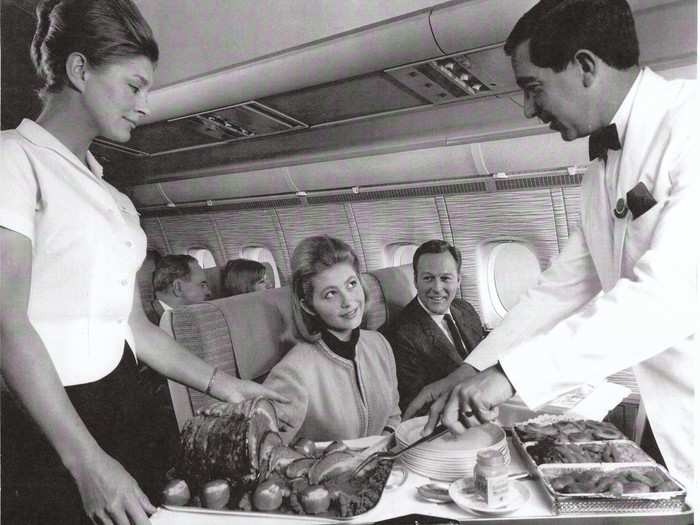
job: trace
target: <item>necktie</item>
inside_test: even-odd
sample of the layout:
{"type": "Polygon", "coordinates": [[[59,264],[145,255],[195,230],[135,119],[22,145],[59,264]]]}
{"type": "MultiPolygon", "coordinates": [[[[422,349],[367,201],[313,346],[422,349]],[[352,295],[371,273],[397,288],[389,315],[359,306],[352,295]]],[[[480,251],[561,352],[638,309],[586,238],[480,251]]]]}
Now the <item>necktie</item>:
{"type": "Polygon", "coordinates": [[[607,159],[607,152],[609,149],[616,150],[620,150],[621,146],[615,124],[611,124],[592,133],[589,138],[589,157],[591,161],[597,158],[607,159]]]}
{"type": "Polygon", "coordinates": [[[463,359],[467,357],[467,352],[463,343],[462,339],[455,323],[450,314],[445,314],[444,319],[450,332],[454,345],[458,353],[463,359]]]}

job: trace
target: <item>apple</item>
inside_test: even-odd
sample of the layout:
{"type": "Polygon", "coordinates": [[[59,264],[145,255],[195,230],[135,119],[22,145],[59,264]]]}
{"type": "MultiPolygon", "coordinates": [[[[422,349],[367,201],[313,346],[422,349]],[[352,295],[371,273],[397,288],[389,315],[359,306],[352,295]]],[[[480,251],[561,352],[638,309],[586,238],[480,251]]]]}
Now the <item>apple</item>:
{"type": "Polygon", "coordinates": [[[230,488],[228,482],[224,480],[218,479],[207,482],[202,489],[202,502],[206,508],[218,510],[223,509],[228,504],[230,497],[230,488]]]}
{"type": "Polygon", "coordinates": [[[172,479],[165,486],[161,493],[161,500],[163,504],[167,505],[182,506],[187,505],[191,498],[191,492],[186,482],[181,479],[172,479]]]}

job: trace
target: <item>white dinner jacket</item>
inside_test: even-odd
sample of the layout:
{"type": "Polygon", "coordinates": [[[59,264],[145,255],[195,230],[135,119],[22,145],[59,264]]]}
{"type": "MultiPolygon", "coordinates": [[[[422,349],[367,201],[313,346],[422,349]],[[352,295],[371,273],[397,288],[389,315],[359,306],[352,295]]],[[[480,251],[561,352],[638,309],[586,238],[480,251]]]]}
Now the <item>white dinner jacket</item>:
{"type": "Polygon", "coordinates": [[[639,182],[643,182],[658,203],[634,221],[630,212],[624,219],[614,219],[607,193],[601,161],[593,161],[583,178],[580,228],[572,232],[567,244],[534,288],[528,291],[500,325],[465,360],[480,370],[499,362],[524,402],[533,409],[583,383],[596,384],[608,376],[632,365],[657,442],[670,471],[690,488],[693,475],[694,354],[700,350],[696,336],[700,319],[698,293],[700,238],[700,164],[698,160],[698,99],[695,81],[668,81],[644,68],[628,122],[620,163],[617,196],[623,196],[639,182]]]}

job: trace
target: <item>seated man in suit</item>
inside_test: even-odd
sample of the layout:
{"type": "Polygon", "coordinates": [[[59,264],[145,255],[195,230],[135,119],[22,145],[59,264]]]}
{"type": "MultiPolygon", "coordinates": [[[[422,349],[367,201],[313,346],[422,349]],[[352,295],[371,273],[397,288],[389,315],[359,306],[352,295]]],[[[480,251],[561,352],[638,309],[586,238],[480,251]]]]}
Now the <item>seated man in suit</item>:
{"type": "Polygon", "coordinates": [[[478,314],[468,302],[455,297],[459,289],[461,280],[461,254],[455,247],[442,240],[431,240],[422,244],[415,253],[413,259],[414,280],[418,295],[402,310],[397,318],[385,331],[395,356],[400,402],[400,409],[404,410],[424,386],[439,380],[463,364],[464,357],[482,340],[484,333],[478,314]]]}
{"type": "Polygon", "coordinates": [[[199,303],[209,299],[211,295],[205,273],[195,258],[189,255],[171,254],[160,259],[157,263],[153,275],[153,285],[155,293],[154,309],[161,314],[159,327],[173,336],[172,319],[172,311],[174,307],[199,303]]]}

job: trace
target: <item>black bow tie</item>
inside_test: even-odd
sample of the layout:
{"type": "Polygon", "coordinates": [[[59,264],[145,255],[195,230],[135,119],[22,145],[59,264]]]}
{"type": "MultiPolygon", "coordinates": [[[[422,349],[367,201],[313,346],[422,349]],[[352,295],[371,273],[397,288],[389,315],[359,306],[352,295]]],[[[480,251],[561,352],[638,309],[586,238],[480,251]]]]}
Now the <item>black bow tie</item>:
{"type": "Polygon", "coordinates": [[[589,138],[589,157],[591,161],[597,158],[607,159],[607,149],[620,150],[621,146],[615,124],[611,124],[592,133],[589,138]]]}

